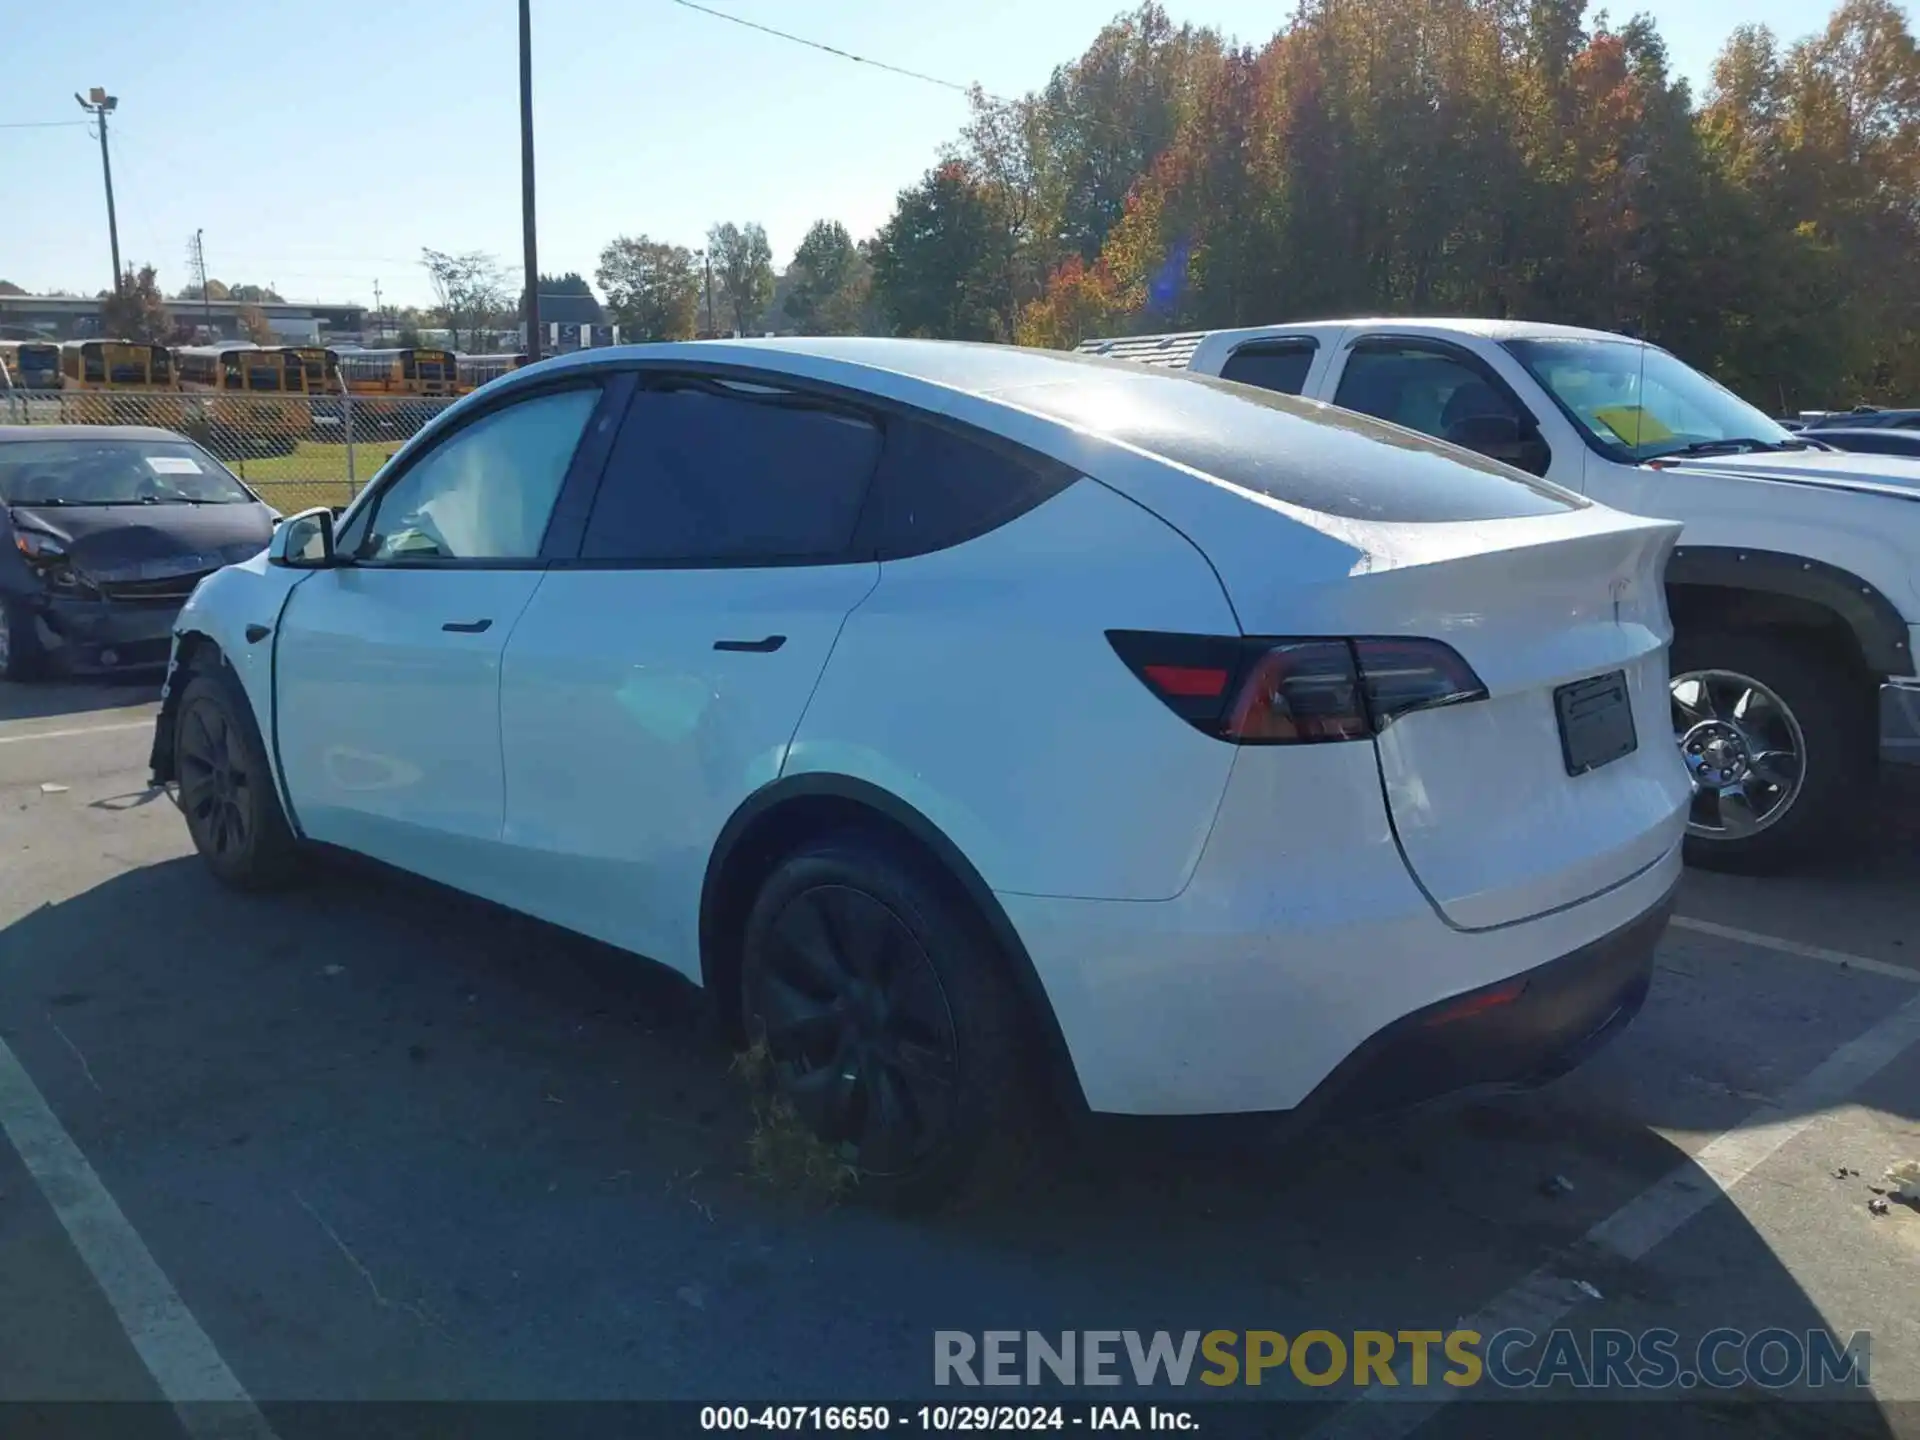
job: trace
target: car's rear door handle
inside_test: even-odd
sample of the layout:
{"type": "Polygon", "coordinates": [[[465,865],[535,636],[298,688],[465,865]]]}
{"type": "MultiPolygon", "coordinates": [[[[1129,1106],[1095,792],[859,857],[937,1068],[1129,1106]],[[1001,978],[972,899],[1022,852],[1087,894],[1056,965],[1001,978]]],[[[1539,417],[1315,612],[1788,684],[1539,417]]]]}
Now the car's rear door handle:
{"type": "Polygon", "coordinates": [[[483,633],[490,628],[492,622],[489,617],[469,622],[445,622],[442,627],[443,631],[458,633],[473,634],[483,633]]]}
{"type": "Polygon", "coordinates": [[[724,639],[714,641],[713,648],[718,651],[727,651],[761,653],[771,653],[783,647],[787,637],[783,635],[771,635],[759,640],[740,640],[724,639]]]}

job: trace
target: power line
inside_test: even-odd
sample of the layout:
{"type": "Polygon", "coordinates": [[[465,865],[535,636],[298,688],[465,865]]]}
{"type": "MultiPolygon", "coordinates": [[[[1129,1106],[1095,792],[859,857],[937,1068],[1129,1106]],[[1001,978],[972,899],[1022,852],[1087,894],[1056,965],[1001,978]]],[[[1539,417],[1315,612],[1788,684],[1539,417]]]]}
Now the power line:
{"type": "Polygon", "coordinates": [[[736,25],[763,33],[856,63],[865,65],[963,94],[969,93],[973,87],[907,68],[856,54],[825,43],[785,31],[697,3],[693,0],[671,0],[674,4],[736,25]]]}
{"type": "Polygon", "coordinates": [[[85,120],[75,121],[63,121],[31,122],[8,122],[0,123],[0,129],[90,127],[90,122],[85,120]]]}

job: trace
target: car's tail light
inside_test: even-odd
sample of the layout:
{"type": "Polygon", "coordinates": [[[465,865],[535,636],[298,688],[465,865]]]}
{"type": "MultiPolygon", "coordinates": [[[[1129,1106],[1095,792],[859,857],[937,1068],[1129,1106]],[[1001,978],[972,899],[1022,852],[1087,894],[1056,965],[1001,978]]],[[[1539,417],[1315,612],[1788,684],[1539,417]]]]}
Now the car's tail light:
{"type": "Polygon", "coordinates": [[[1361,638],[1353,642],[1375,730],[1384,729],[1393,719],[1414,711],[1487,698],[1486,688],[1464,659],[1448,645],[1427,639],[1361,638]]]}
{"type": "Polygon", "coordinates": [[[1246,639],[1114,630],[1107,635],[1117,654],[1152,692],[1176,713],[1209,735],[1242,744],[1303,744],[1362,739],[1377,734],[1398,717],[1417,710],[1486,698],[1487,691],[1463,658],[1442,642],[1415,638],[1354,638],[1246,639]]]}

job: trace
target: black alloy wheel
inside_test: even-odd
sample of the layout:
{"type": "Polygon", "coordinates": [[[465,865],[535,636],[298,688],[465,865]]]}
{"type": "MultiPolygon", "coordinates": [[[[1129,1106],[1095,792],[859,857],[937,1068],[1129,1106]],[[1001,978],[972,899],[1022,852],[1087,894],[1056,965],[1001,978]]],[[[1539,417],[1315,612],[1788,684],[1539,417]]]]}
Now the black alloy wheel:
{"type": "Polygon", "coordinates": [[[178,709],[171,720],[177,800],[196,848],[218,879],[235,888],[254,890],[273,888],[295,877],[302,850],[283,809],[244,690],[218,657],[202,657],[187,671],[178,709]]]}
{"type": "Polygon", "coordinates": [[[1034,1015],[1013,981],[1012,962],[954,880],[932,859],[894,835],[852,830],[807,841],[772,867],[749,910],[742,939],[739,1001],[746,1038],[765,1047],[764,1080],[857,1180],[861,1198],[900,1212],[973,1204],[1003,1194],[1026,1177],[1048,1109],[1037,1072],[1034,1015]]]}
{"type": "Polygon", "coordinates": [[[953,1017],[935,966],[907,924],[875,896],[847,885],[822,883],[788,898],[768,927],[764,961],[750,973],[747,1005],[774,1070],[775,1083],[810,1129],[866,1178],[911,1174],[941,1150],[953,1128],[960,1075],[953,1017]]]}
{"type": "Polygon", "coordinates": [[[189,698],[177,719],[178,737],[177,758],[180,804],[197,847],[213,862],[231,864],[245,854],[253,838],[254,787],[263,778],[252,775],[232,720],[216,697],[203,693],[189,698]]]}

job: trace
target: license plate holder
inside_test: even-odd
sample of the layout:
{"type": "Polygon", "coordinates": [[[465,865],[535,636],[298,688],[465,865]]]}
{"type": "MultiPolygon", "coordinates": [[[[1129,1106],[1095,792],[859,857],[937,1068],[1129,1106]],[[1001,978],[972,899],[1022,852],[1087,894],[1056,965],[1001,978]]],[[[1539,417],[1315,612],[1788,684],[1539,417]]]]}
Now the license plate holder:
{"type": "Polygon", "coordinates": [[[1553,692],[1564,764],[1569,777],[1581,775],[1598,769],[1637,750],[1637,739],[1625,671],[1616,671],[1563,685],[1553,692]]]}

